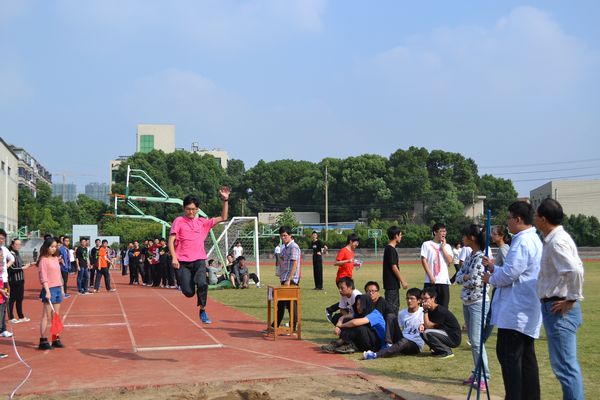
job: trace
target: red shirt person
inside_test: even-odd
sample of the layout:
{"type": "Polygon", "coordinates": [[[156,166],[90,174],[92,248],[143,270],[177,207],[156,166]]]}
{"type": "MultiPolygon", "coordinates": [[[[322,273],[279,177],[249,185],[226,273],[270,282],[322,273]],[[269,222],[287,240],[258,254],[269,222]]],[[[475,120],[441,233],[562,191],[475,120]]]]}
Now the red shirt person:
{"type": "Polygon", "coordinates": [[[347,245],[339,251],[336,257],[336,261],[334,265],[338,266],[338,269],[336,277],[336,283],[344,276],[351,278],[353,277],[353,270],[356,264],[356,261],[354,255],[354,250],[358,247],[359,239],[355,233],[348,235],[347,240],[347,245]]]}

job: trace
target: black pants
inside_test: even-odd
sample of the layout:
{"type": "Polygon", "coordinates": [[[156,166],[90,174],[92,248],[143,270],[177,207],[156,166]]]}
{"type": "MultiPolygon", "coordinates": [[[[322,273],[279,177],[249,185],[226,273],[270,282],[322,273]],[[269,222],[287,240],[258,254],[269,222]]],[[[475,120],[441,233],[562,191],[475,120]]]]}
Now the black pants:
{"type": "Polygon", "coordinates": [[[161,275],[161,281],[164,287],[165,286],[174,286],[174,272],[172,267],[170,263],[166,261],[164,261],[160,263],[161,275]]]}
{"type": "Polygon", "coordinates": [[[444,284],[438,284],[424,283],[424,287],[430,287],[434,286],[437,293],[436,302],[438,305],[442,305],[447,308],[450,300],[450,285],[444,284]]]}
{"type": "Polygon", "coordinates": [[[68,270],[67,272],[66,272],[61,269],[61,273],[63,281],[64,294],[65,293],[67,293],[67,285],[69,274],[68,270]]]}
{"type": "Polygon", "coordinates": [[[24,280],[9,282],[10,290],[10,297],[8,305],[8,320],[15,319],[13,311],[15,304],[18,318],[20,319],[24,318],[22,306],[24,297],[24,280]]]}
{"type": "Polygon", "coordinates": [[[179,262],[180,267],[177,271],[178,278],[182,293],[187,297],[193,297],[195,293],[197,296],[197,304],[202,309],[206,308],[208,288],[207,273],[205,260],[198,260],[191,262],[179,262]]]}
{"type": "Polygon", "coordinates": [[[377,358],[383,358],[398,355],[412,355],[419,354],[420,352],[419,346],[414,342],[404,338],[401,330],[399,326],[397,316],[388,313],[386,320],[386,342],[391,343],[391,346],[377,352],[377,358]]]}
{"type": "Polygon", "coordinates": [[[259,283],[259,279],[257,275],[258,274],[253,273],[249,273],[249,279],[251,279],[257,286],[259,283]]]}
{"type": "Polygon", "coordinates": [[[107,290],[111,290],[110,280],[109,267],[104,267],[106,268],[102,268],[98,269],[96,276],[95,285],[94,287],[97,292],[99,289],[102,277],[104,277],[105,286],[107,290]]]}
{"type": "MultiPolygon", "coordinates": [[[[285,314],[285,310],[288,309],[288,315],[292,316],[291,315],[291,301],[279,301],[278,304],[277,322],[277,326],[280,326],[285,314]]],[[[295,332],[298,319],[298,306],[297,301],[294,301],[294,316],[293,314],[294,324],[293,329],[295,332]]],[[[293,282],[289,282],[291,286],[299,286],[293,282]]],[[[285,282],[281,282],[282,286],[285,282]]]]}
{"type": "Polygon", "coordinates": [[[317,289],[323,289],[323,265],[322,256],[317,255],[313,255],[313,272],[315,287],[317,289]]]}
{"type": "Polygon", "coordinates": [[[143,280],[146,285],[152,285],[153,281],[152,280],[152,271],[151,266],[149,262],[144,262],[144,267],[143,265],[144,270],[143,275],[143,280]]]}
{"type": "Polygon", "coordinates": [[[363,351],[380,349],[381,345],[381,341],[376,332],[369,324],[351,328],[342,328],[340,335],[340,338],[346,342],[354,344],[358,350],[363,351]]]}
{"type": "MultiPolygon", "coordinates": [[[[129,269],[130,269],[129,274],[129,283],[131,284],[138,283],[139,285],[139,275],[141,275],[140,270],[140,266],[138,262],[130,262],[129,269]]],[[[143,278],[142,276],[142,280],[143,282],[143,278]]]]}
{"type": "Polygon", "coordinates": [[[387,303],[387,304],[391,305],[395,313],[397,314],[399,309],[400,301],[399,302],[400,289],[385,289],[384,292],[384,296],[387,303]]]}
{"type": "Polygon", "coordinates": [[[498,328],[497,337],[496,353],[501,366],[506,396],[505,399],[512,400],[540,400],[539,370],[536,357],[533,338],[514,330],[498,328]]]}
{"type": "Polygon", "coordinates": [[[128,265],[125,265],[123,261],[121,263],[122,273],[123,277],[124,276],[128,275],[128,265]]]}
{"type": "Polygon", "coordinates": [[[94,286],[95,288],[95,280],[97,275],[98,269],[97,267],[92,267],[89,271],[89,280],[90,286],[94,286]]]}
{"type": "Polygon", "coordinates": [[[444,354],[451,354],[452,352],[451,348],[457,347],[461,343],[456,343],[452,341],[445,331],[440,330],[436,329],[426,329],[423,333],[419,334],[434,353],[439,355],[444,354]]]}
{"type": "Polygon", "coordinates": [[[160,286],[161,282],[161,268],[160,264],[151,264],[152,280],[153,283],[152,286],[156,287],[160,286]]]}

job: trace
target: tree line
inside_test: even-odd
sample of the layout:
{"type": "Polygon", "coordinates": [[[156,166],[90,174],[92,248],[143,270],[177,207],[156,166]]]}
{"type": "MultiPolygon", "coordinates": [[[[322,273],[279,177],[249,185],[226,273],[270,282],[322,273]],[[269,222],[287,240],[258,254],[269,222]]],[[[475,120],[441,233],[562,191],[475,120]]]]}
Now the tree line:
{"type": "MultiPolygon", "coordinates": [[[[231,186],[230,215],[255,215],[259,212],[281,211],[288,207],[295,211],[310,211],[319,212],[323,221],[325,210],[325,186],[327,181],[329,220],[349,222],[366,217],[368,224],[357,229],[386,229],[392,222],[405,228],[404,248],[419,245],[429,234],[429,226],[437,222],[444,222],[448,227],[450,241],[460,241],[460,228],[473,221],[464,215],[464,207],[473,203],[477,196],[486,196],[485,208],[492,209],[492,224],[505,224],[507,206],[517,199],[517,193],[510,180],[487,175],[479,176],[476,162],[458,153],[414,147],[398,149],[388,157],[370,154],[340,159],[327,157],[319,162],[290,160],[260,161],[247,171],[242,160],[230,160],[227,169],[223,169],[213,156],[180,151],[166,154],[156,150],[149,153],[136,153],[115,172],[112,193],[125,194],[126,165],[143,170],[172,197],[181,198],[193,193],[200,199],[201,207],[208,215],[217,215],[220,211],[221,203],[218,197],[218,188],[223,184],[231,186]]],[[[118,235],[125,241],[160,235],[160,224],[139,220],[117,219],[109,215],[113,212],[110,206],[81,194],[76,201],[64,203],[57,197],[53,198],[49,186],[40,183],[36,199],[25,189],[19,190],[19,211],[20,225],[44,232],[69,233],[73,224],[99,224],[101,233],[108,235],[118,235]]],[[[600,246],[600,231],[595,217],[573,216],[565,224],[581,246],[600,246]]],[[[182,212],[178,206],[158,203],[136,203],[146,213],[170,222],[182,212]]],[[[131,179],[129,194],[139,196],[161,196],[138,179],[131,179]]],[[[120,212],[134,214],[132,210],[121,204],[120,212]]],[[[365,245],[370,244],[365,235],[365,245]]]]}

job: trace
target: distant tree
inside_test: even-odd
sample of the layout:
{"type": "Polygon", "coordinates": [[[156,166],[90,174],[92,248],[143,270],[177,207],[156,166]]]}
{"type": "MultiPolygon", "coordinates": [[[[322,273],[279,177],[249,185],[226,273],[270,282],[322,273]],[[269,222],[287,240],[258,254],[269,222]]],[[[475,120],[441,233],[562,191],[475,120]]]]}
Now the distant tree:
{"type": "Polygon", "coordinates": [[[299,226],[299,223],[294,214],[291,208],[287,207],[280,215],[279,214],[276,220],[277,224],[279,227],[283,226],[287,226],[293,229],[299,226]]]}

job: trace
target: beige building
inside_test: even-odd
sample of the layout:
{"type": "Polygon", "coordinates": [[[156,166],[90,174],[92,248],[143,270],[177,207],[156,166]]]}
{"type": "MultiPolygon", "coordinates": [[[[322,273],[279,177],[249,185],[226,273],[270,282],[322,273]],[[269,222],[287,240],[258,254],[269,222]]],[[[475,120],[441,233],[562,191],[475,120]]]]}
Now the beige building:
{"type": "Polygon", "coordinates": [[[8,232],[16,232],[18,229],[18,172],[19,160],[17,156],[6,142],[0,137],[0,227],[8,232]]]}
{"type": "MultiPolygon", "coordinates": [[[[320,214],[317,212],[293,212],[294,216],[301,225],[320,224],[320,214]]],[[[283,212],[258,212],[258,222],[264,224],[273,225],[277,223],[277,219],[283,212]]]]}
{"type": "Polygon", "coordinates": [[[32,156],[24,149],[16,146],[10,145],[11,150],[14,152],[18,159],[18,181],[19,187],[23,187],[29,190],[35,197],[37,194],[37,187],[40,182],[46,183],[47,185],[51,186],[52,182],[52,174],[45,168],[32,156]]]}
{"type": "Polygon", "coordinates": [[[229,158],[228,154],[225,150],[219,149],[206,149],[200,148],[198,142],[192,143],[191,152],[196,153],[202,155],[210,155],[216,158],[219,163],[223,169],[227,169],[229,158]]]}
{"type": "Polygon", "coordinates": [[[600,219],[600,180],[565,180],[561,181],[551,181],[535,189],[530,192],[530,201],[535,210],[544,198],[553,198],[560,202],[566,215],[577,215],[594,216],[600,219]]]}
{"type": "Polygon", "coordinates": [[[136,138],[136,152],[148,153],[153,150],[161,150],[166,153],[171,153],[175,151],[175,125],[169,124],[138,124],[136,138]]]}

